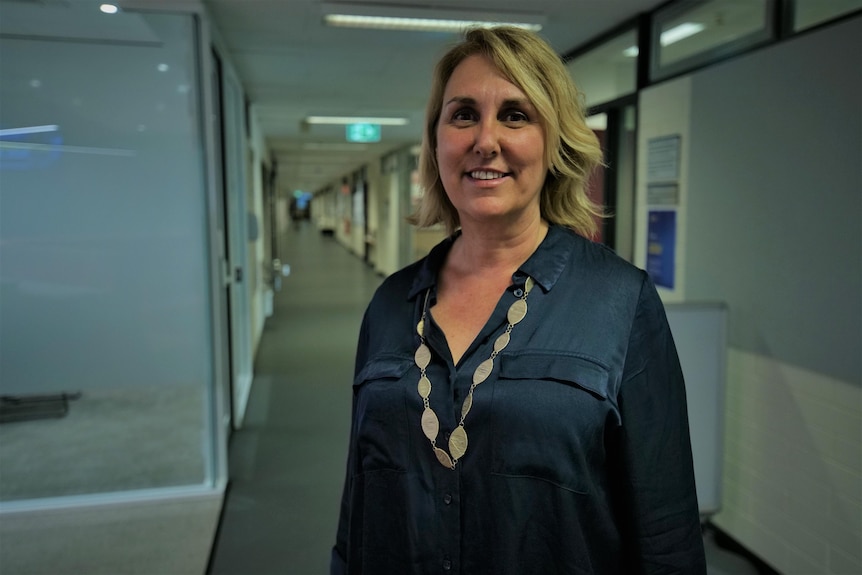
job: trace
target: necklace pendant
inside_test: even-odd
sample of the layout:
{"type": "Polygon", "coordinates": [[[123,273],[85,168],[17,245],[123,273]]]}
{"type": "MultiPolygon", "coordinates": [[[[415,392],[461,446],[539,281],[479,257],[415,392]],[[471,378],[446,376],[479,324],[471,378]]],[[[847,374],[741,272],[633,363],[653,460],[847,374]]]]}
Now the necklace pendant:
{"type": "Polygon", "coordinates": [[[464,426],[459,426],[450,434],[449,445],[449,451],[453,459],[457,460],[464,456],[466,452],[468,444],[468,439],[464,426]]]}
{"type": "Polygon", "coordinates": [[[430,349],[423,343],[417,348],[415,353],[414,358],[416,364],[419,368],[423,370],[429,365],[431,357],[430,349]]]}
{"type": "Polygon", "coordinates": [[[510,307],[508,311],[507,317],[509,324],[513,325],[513,326],[523,320],[527,313],[527,305],[525,299],[518,299],[510,307]]]}
{"type": "Polygon", "coordinates": [[[421,418],[421,425],[423,432],[430,441],[434,442],[439,432],[439,421],[434,411],[430,408],[425,408],[421,418]]]}
{"type": "Polygon", "coordinates": [[[417,387],[419,395],[424,399],[426,399],[429,397],[431,390],[431,383],[429,379],[425,376],[421,376],[417,387]]]}
{"type": "Polygon", "coordinates": [[[473,394],[469,392],[462,405],[461,413],[461,417],[462,421],[465,419],[471,408],[473,403],[473,394]]]}
{"type": "Polygon", "coordinates": [[[439,462],[445,467],[451,469],[455,469],[455,464],[449,456],[445,451],[439,448],[435,447],[434,452],[439,462]]]}
{"type": "Polygon", "coordinates": [[[478,385],[486,380],[489,376],[493,370],[494,362],[493,357],[485,360],[478,366],[474,372],[472,381],[474,385],[478,385]]]}
{"type": "Polygon", "coordinates": [[[494,351],[497,353],[501,352],[508,345],[510,341],[510,332],[506,331],[499,336],[495,341],[494,346],[494,351]]]}

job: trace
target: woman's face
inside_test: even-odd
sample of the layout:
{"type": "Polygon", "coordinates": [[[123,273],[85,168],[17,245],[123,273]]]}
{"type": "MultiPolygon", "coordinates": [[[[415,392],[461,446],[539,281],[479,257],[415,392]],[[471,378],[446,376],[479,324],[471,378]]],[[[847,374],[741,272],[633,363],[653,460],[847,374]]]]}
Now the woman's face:
{"type": "Polygon", "coordinates": [[[505,78],[486,57],[473,54],[457,66],[445,87],[440,118],[437,125],[437,159],[441,181],[448,197],[459,213],[462,226],[469,223],[510,224],[525,218],[540,217],[540,194],[547,172],[545,160],[545,137],[538,113],[521,90],[505,78]]]}

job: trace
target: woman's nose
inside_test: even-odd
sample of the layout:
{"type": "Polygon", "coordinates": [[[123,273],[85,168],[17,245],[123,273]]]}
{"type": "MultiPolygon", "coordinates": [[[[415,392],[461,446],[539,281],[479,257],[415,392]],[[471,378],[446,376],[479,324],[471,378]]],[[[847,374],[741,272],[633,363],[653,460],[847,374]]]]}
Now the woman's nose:
{"type": "Polygon", "coordinates": [[[499,135],[496,123],[492,121],[482,121],[477,125],[476,138],[474,144],[474,151],[482,157],[490,157],[499,153],[500,149],[499,135]]]}

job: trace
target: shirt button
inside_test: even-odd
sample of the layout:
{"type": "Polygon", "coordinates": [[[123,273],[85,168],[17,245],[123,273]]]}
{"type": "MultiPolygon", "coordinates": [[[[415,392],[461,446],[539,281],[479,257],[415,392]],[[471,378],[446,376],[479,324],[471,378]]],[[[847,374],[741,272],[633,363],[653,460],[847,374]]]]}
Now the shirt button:
{"type": "Polygon", "coordinates": [[[444,495],[443,499],[445,504],[447,505],[451,504],[452,498],[451,494],[448,494],[448,493],[444,495]]]}
{"type": "Polygon", "coordinates": [[[519,298],[523,296],[524,292],[522,289],[519,288],[514,291],[514,296],[519,298]]]}
{"type": "Polygon", "coordinates": [[[442,566],[445,571],[447,571],[451,570],[451,561],[448,559],[444,559],[442,563],[442,566]]]}

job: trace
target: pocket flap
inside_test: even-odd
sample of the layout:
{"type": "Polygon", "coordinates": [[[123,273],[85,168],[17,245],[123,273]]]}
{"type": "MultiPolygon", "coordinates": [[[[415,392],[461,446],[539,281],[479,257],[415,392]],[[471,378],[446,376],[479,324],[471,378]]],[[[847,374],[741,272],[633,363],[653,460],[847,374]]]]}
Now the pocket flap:
{"type": "Polygon", "coordinates": [[[404,376],[409,369],[414,365],[413,359],[406,356],[376,356],[369,359],[359,372],[354,379],[354,386],[359,386],[366,381],[384,379],[398,379],[404,376]]]}
{"type": "Polygon", "coordinates": [[[521,352],[500,355],[500,379],[533,379],[552,380],[580,387],[604,399],[608,399],[608,370],[600,364],[590,359],[581,356],[556,354],[536,352],[521,352]]]}

